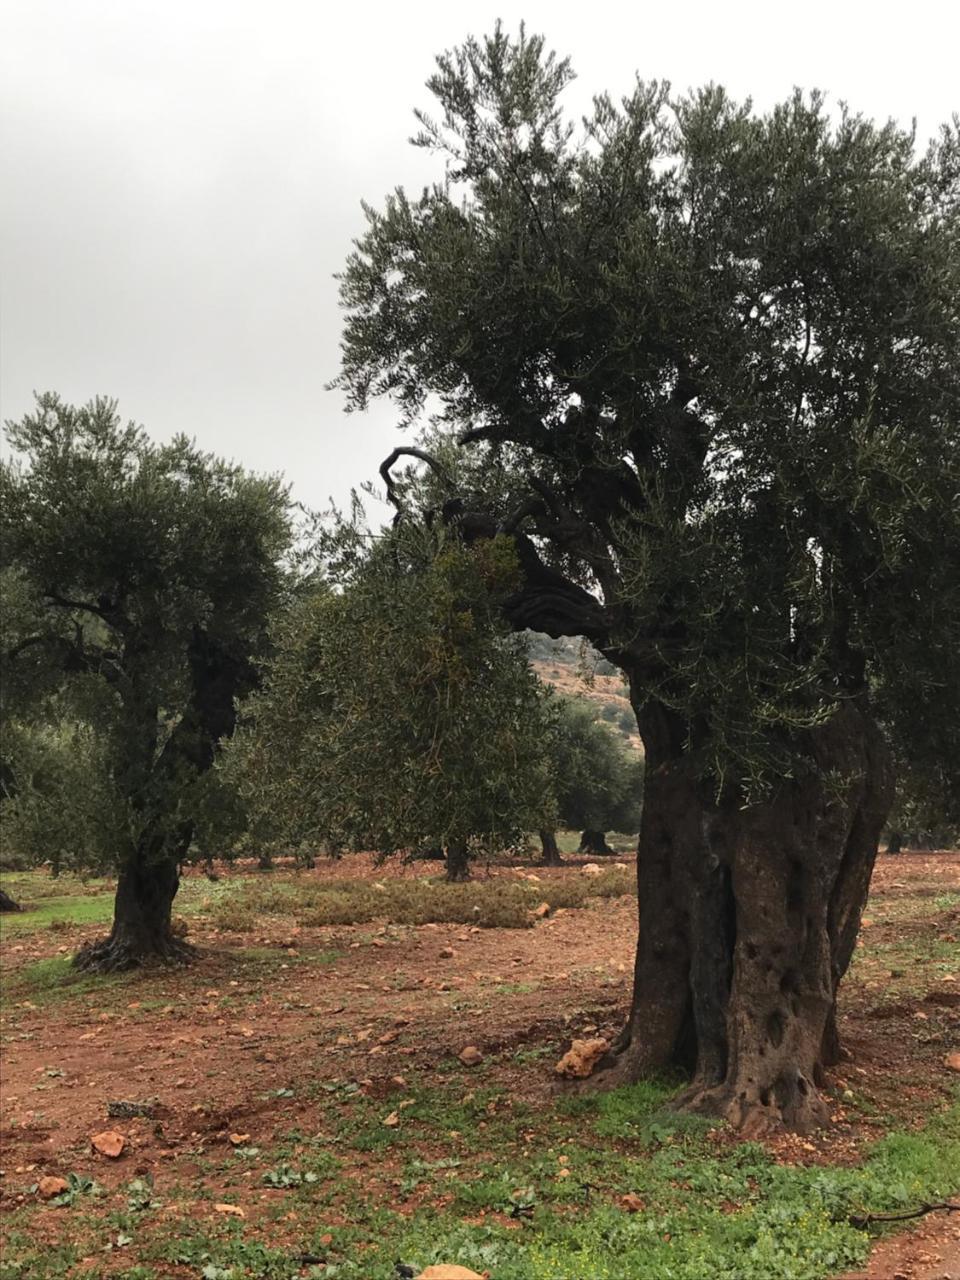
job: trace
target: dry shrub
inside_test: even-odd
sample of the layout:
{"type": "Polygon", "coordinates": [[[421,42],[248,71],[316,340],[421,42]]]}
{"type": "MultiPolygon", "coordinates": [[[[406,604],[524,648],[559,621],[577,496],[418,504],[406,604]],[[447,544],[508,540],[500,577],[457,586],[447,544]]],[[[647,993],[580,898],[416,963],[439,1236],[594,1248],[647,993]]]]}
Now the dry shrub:
{"type": "Polygon", "coordinates": [[[614,897],[634,891],[634,878],[630,870],[611,868],[591,879],[573,874],[535,883],[498,877],[453,885],[431,878],[388,880],[378,890],[369,881],[344,879],[303,885],[249,883],[242,886],[232,898],[216,906],[211,918],[220,929],[240,931],[254,929],[259,918],[270,915],[293,916],[300,926],[315,927],[360,924],[381,919],[400,926],[433,923],[469,924],[485,928],[528,928],[534,923],[533,910],[543,900],[553,909],[582,907],[593,897],[614,897]]]}
{"type": "Polygon", "coordinates": [[[214,909],[211,915],[211,922],[217,930],[229,932],[251,932],[258,926],[259,914],[245,901],[236,899],[218,904],[214,909]]]}
{"type": "Polygon", "coordinates": [[[595,878],[589,888],[589,895],[604,898],[617,897],[636,894],[637,888],[636,873],[633,867],[620,868],[612,867],[604,869],[601,875],[595,878]]]}

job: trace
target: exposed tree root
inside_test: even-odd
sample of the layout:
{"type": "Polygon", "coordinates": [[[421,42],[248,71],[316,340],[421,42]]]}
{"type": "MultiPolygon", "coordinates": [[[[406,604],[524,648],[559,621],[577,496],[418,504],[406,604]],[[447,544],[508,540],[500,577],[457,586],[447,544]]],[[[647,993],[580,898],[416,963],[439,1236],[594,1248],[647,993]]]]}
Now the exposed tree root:
{"type": "Polygon", "coordinates": [[[154,964],[172,967],[186,965],[192,962],[198,954],[197,949],[171,933],[164,938],[118,937],[112,934],[106,938],[83,947],[73,958],[73,967],[84,972],[104,973],[121,972],[154,964]]]}

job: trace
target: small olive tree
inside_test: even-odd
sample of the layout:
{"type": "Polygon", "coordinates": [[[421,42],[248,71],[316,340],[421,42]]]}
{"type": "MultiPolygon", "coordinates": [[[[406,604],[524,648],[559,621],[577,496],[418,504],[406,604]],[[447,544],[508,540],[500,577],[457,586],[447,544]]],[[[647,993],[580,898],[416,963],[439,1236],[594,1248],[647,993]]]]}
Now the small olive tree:
{"type": "Polygon", "coordinates": [[[249,703],[243,724],[225,756],[223,768],[237,780],[256,827],[300,844],[311,841],[333,848],[370,848],[386,854],[435,847],[445,850],[448,879],[465,879],[473,852],[503,848],[554,817],[544,750],[543,692],[527,663],[522,642],[505,631],[497,603],[517,579],[516,564],[508,544],[492,541],[470,552],[443,536],[400,526],[359,561],[343,589],[320,590],[291,609],[278,626],[264,687],[249,703]]]}

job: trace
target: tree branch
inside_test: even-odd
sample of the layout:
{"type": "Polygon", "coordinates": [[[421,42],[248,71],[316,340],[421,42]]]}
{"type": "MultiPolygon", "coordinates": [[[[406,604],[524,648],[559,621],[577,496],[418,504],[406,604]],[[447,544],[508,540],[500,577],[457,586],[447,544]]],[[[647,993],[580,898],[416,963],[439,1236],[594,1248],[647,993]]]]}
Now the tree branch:
{"type": "Polygon", "coordinates": [[[871,1223],[904,1221],[914,1219],[935,1211],[960,1212],[960,1203],[948,1202],[927,1202],[912,1210],[899,1213],[868,1213],[861,1215],[850,1215],[847,1219],[851,1225],[860,1230],[866,1229],[871,1223]]]}
{"type": "Polygon", "coordinates": [[[48,643],[59,638],[46,635],[33,635],[22,640],[8,650],[6,655],[7,659],[11,661],[18,657],[20,653],[35,645],[48,643]]]}
{"type": "Polygon", "coordinates": [[[402,509],[398,495],[397,486],[391,475],[391,469],[401,457],[413,457],[427,464],[441,479],[448,482],[449,478],[445,469],[438,459],[425,451],[415,447],[396,447],[380,466],[379,473],[385,485],[388,499],[397,510],[398,514],[402,514],[402,509]]]}
{"type": "Polygon", "coordinates": [[[105,621],[109,621],[107,611],[101,607],[88,601],[78,601],[67,598],[51,590],[43,592],[45,598],[56,606],[67,609],[84,611],[94,614],[105,621]]]}

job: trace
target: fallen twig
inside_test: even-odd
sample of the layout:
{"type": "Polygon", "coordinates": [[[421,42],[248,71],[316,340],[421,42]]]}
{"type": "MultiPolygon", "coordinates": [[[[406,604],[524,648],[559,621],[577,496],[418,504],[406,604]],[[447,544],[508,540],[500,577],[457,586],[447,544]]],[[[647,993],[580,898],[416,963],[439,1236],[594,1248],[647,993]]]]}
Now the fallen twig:
{"type": "Polygon", "coordinates": [[[860,1215],[850,1215],[848,1219],[851,1225],[860,1230],[865,1229],[873,1223],[903,1221],[917,1218],[935,1211],[960,1212],[960,1203],[948,1202],[932,1202],[923,1204],[913,1210],[897,1213],[871,1213],[860,1215]]]}

